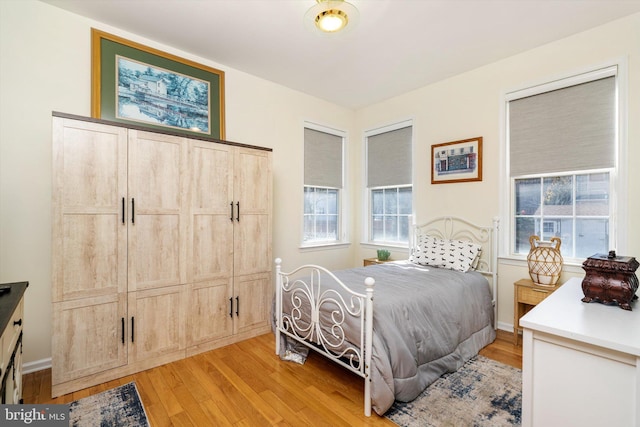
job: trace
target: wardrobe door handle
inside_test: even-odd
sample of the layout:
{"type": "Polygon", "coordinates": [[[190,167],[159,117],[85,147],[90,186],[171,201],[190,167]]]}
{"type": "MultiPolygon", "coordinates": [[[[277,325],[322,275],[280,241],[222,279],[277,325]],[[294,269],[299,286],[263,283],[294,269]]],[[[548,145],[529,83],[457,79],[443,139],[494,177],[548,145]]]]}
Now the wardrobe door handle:
{"type": "Polygon", "coordinates": [[[233,298],[231,297],[229,298],[230,304],[230,311],[229,313],[230,317],[233,317],[233,298]]]}
{"type": "Polygon", "coordinates": [[[122,197],[122,223],[124,224],[126,223],[125,214],[125,197],[122,197]]]}
{"type": "Polygon", "coordinates": [[[18,325],[16,326],[21,326],[22,324],[22,319],[20,319],[18,320],[13,322],[13,323],[14,326],[18,325]]]}
{"type": "Polygon", "coordinates": [[[134,330],[135,332],[134,323],[134,318],[132,315],[131,320],[131,341],[133,344],[134,340],[134,330]]]}
{"type": "Polygon", "coordinates": [[[230,206],[230,220],[232,221],[234,220],[233,215],[234,211],[233,206],[233,201],[231,201],[230,206]]]}
{"type": "Polygon", "coordinates": [[[132,198],[132,203],[131,201],[132,207],[132,224],[136,223],[135,222],[135,200],[136,199],[132,198]]]}
{"type": "Polygon", "coordinates": [[[237,208],[237,215],[236,219],[239,223],[240,219],[240,207],[239,200],[236,204],[237,208]]]}
{"type": "Polygon", "coordinates": [[[123,345],[125,342],[125,320],[123,316],[121,319],[121,328],[122,330],[121,339],[123,345]]]}
{"type": "Polygon", "coordinates": [[[240,297],[236,296],[236,316],[239,316],[239,298],[240,297]]]}

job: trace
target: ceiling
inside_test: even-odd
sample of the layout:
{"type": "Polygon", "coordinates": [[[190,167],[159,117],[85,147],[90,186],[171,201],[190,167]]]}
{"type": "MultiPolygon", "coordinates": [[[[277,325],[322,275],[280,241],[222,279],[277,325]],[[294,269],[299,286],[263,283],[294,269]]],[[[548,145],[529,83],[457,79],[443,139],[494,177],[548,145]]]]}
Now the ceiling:
{"type": "Polygon", "coordinates": [[[304,13],[315,4],[315,0],[41,0],[47,3],[215,62],[223,69],[229,67],[352,109],[360,108],[602,24],[640,11],[640,0],[349,0],[359,11],[359,20],[350,32],[329,36],[319,35],[303,24],[304,13]]]}

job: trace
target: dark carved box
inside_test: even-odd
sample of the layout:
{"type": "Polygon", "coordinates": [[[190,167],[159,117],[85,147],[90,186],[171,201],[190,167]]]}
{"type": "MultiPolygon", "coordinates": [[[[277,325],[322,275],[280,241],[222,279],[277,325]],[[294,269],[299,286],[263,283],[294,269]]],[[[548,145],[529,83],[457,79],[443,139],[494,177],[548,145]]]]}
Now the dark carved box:
{"type": "Polygon", "coordinates": [[[609,304],[617,305],[626,310],[632,310],[630,303],[638,297],[635,294],[639,284],[635,271],[640,265],[634,257],[620,256],[616,256],[615,251],[610,251],[610,254],[596,254],[588,258],[583,264],[583,268],[586,273],[582,283],[582,289],[585,296],[582,301],[587,303],[593,301],[609,304]]]}

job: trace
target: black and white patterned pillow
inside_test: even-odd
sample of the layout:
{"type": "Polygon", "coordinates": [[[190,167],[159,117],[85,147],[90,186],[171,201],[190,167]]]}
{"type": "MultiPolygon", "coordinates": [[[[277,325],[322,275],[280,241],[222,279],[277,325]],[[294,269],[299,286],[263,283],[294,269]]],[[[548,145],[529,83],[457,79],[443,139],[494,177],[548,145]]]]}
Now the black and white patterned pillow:
{"type": "Polygon", "coordinates": [[[419,237],[418,244],[411,257],[411,261],[417,264],[466,272],[473,266],[481,250],[481,245],[472,242],[455,240],[445,240],[430,236],[423,235],[419,237]]]}

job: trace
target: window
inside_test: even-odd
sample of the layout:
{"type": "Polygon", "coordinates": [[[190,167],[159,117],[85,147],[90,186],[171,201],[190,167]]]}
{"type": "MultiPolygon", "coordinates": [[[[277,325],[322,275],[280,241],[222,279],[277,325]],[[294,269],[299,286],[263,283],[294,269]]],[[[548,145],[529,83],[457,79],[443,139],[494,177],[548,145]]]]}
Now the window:
{"type": "Polygon", "coordinates": [[[513,255],[525,255],[530,251],[529,236],[536,235],[547,241],[554,237],[561,238],[561,251],[565,260],[584,259],[596,253],[607,253],[616,243],[615,235],[611,232],[617,219],[612,213],[616,211],[615,199],[617,178],[619,174],[616,155],[618,147],[617,66],[551,84],[507,95],[509,172],[511,185],[511,237],[510,248],[513,255]]]}
{"type": "Polygon", "coordinates": [[[309,124],[304,130],[304,198],[303,245],[317,245],[338,243],[342,240],[343,232],[341,211],[343,187],[343,144],[344,136],[332,131],[313,125],[309,124]]]}
{"type": "Polygon", "coordinates": [[[539,235],[543,241],[548,241],[553,237],[561,237],[561,251],[564,257],[573,258],[586,258],[596,253],[607,253],[609,245],[610,183],[609,172],[592,173],[515,179],[515,203],[516,207],[515,220],[515,245],[517,253],[528,253],[530,248],[529,235],[539,235]]]}
{"type": "Polygon", "coordinates": [[[326,188],[305,186],[304,193],[304,232],[303,241],[308,243],[327,242],[335,242],[339,240],[339,217],[338,204],[339,190],[334,188],[326,188]]]}
{"type": "Polygon", "coordinates": [[[408,245],[409,237],[410,218],[412,214],[412,127],[410,123],[404,122],[397,125],[374,131],[368,132],[366,136],[367,166],[367,192],[369,204],[367,221],[369,241],[377,244],[408,245]]]}
{"type": "Polygon", "coordinates": [[[412,189],[409,185],[405,187],[375,188],[371,189],[371,240],[375,242],[408,242],[409,236],[409,220],[412,210],[412,189]]]}

